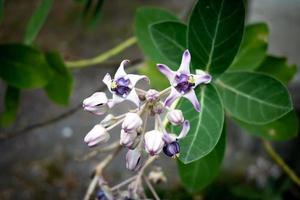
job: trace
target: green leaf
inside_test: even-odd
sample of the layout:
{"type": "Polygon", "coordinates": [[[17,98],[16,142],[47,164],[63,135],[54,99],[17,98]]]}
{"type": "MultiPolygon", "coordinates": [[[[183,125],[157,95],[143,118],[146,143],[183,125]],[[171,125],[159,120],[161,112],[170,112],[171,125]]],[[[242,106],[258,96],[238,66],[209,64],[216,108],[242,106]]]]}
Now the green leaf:
{"type": "Polygon", "coordinates": [[[180,101],[179,105],[177,107],[183,111],[185,118],[189,120],[190,124],[190,130],[188,134],[184,139],[180,140],[180,144],[181,150],[179,159],[184,163],[187,164],[199,159],[205,156],[211,152],[219,140],[221,135],[223,125],[224,117],[224,111],[221,102],[221,100],[214,86],[210,85],[206,85],[196,89],[196,93],[201,106],[202,107],[200,112],[195,111],[194,107],[192,106],[190,102],[184,99],[180,101]]]}
{"type": "Polygon", "coordinates": [[[182,55],[186,48],[186,32],[187,28],[185,24],[178,22],[171,21],[167,21],[165,22],[157,23],[150,26],[150,32],[155,45],[159,52],[170,61],[174,63],[175,69],[173,67],[173,70],[177,70],[177,69],[181,62],[181,59],[182,55]]]}
{"type": "Polygon", "coordinates": [[[226,127],[224,124],[221,137],[214,149],[210,153],[204,157],[191,163],[186,165],[179,161],[178,164],[179,173],[183,184],[189,192],[193,193],[197,192],[201,190],[210,184],[218,174],[224,155],[226,143],[226,127]]]}
{"type": "Polygon", "coordinates": [[[152,61],[147,61],[144,65],[138,68],[139,73],[147,76],[151,80],[150,82],[151,88],[157,89],[158,90],[162,90],[168,87],[169,87],[170,83],[169,82],[165,77],[164,75],[163,75],[157,70],[156,63],[152,61]]]}
{"type": "Polygon", "coordinates": [[[20,90],[12,86],[7,85],[4,102],[4,107],[5,109],[3,113],[1,113],[0,120],[0,127],[5,127],[11,124],[15,119],[17,115],[19,106],[20,98],[20,90]]]}
{"type": "Polygon", "coordinates": [[[40,30],[45,22],[50,11],[53,3],[53,0],[42,0],[40,3],[40,4],[34,12],[30,19],[30,20],[26,28],[24,39],[24,43],[27,44],[31,44],[35,39],[40,30]]]}
{"type": "Polygon", "coordinates": [[[193,69],[202,69],[209,72],[214,77],[221,74],[229,67],[235,56],[239,48],[242,38],[244,26],[245,11],[243,1],[229,0],[213,0],[207,1],[199,0],[193,10],[188,25],[188,49],[190,50],[192,57],[193,69]]]}
{"type": "Polygon", "coordinates": [[[39,51],[31,47],[25,45],[19,44],[4,44],[0,46],[0,77],[4,80],[10,85],[19,88],[37,88],[45,86],[52,74],[51,68],[49,67],[43,54],[39,51]]]}
{"type": "Polygon", "coordinates": [[[253,124],[265,124],[280,118],[292,110],[292,104],[290,96],[285,86],[274,78],[263,74],[252,72],[229,72],[231,73],[226,73],[218,79],[216,83],[223,101],[223,105],[230,116],[242,121],[253,124]]]}
{"type": "Polygon", "coordinates": [[[142,7],[144,8],[139,8],[136,13],[135,20],[135,34],[137,38],[139,46],[147,57],[156,62],[164,63],[165,64],[169,64],[167,59],[160,55],[151,38],[149,27],[152,24],[163,21],[170,20],[178,21],[178,19],[174,15],[167,11],[166,10],[148,7],[142,7]]]}
{"type": "Polygon", "coordinates": [[[239,51],[233,62],[230,67],[230,70],[252,70],[257,68],[262,62],[266,56],[267,52],[268,42],[268,36],[269,34],[267,24],[263,23],[258,23],[256,24],[248,25],[245,30],[245,32],[243,40],[239,51]]]}
{"type": "Polygon", "coordinates": [[[69,103],[69,99],[72,92],[73,80],[73,78],[70,72],[66,67],[63,60],[59,54],[57,53],[49,53],[45,55],[50,67],[52,67],[54,74],[45,87],[45,91],[47,92],[48,97],[54,101],[59,104],[66,105],[69,103]]]}
{"type": "Polygon", "coordinates": [[[289,65],[287,62],[287,59],[283,57],[267,56],[263,62],[259,67],[257,70],[257,71],[261,72],[266,73],[276,78],[285,84],[289,84],[287,83],[292,80],[295,75],[297,71],[297,66],[292,64],[293,65],[289,65]]]}
{"type": "Polygon", "coordinates": [[[234,120],[237,124],[243,128],[249,133],[259,137],[261,137],[268,140],[287,140],[297,136],[298,132],[298,126],[299,122],[296,114],[294,110],[293,110],[288,113],[282,117],[276,120],[266,124],[259,125],[246,123],[238,120],[234,120]]]}

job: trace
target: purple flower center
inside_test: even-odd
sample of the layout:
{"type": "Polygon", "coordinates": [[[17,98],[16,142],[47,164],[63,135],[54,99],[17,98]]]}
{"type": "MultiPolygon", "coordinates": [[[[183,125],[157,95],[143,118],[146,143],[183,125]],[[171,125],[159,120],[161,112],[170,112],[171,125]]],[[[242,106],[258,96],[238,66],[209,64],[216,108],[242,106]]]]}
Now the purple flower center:
{"type": "Polygon", "coordinates": [[[192,75],[182,74],[178,75],[176,75],[175,78],[176,84],[175,88],[176,88],[178,92],[186,94],[184,93],[186,93],[190,91],[193,86],[195,86],[195,84],[194,79],[192,75]]]}
{"type": "Polygon", "coordinates": [[[165,145],[163,149],[163,151],[167,156],[172,157],[176,156],[176,153],[177,155],[180,151],[180,147],[178,142],[176,141],[174,141],[170,143],[165,145]]]}
{"type": "Polygon", "coordinates": [[[118,95],[123,97],[126,96],[130,93],[131,89],[129,86],[130,82],[130,80],[128,79],[120,78],[115,81],[114,79],[112,82],[111,90],[115,92],[118,95]]]}

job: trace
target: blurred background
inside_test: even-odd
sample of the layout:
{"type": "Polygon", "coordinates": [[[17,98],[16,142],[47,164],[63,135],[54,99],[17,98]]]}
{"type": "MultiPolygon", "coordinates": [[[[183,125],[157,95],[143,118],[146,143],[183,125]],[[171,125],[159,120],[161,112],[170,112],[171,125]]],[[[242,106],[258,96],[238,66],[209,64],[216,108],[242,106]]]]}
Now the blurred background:
{"type": "MultiPolygon", "coordinates": [[[[103,118],[83,111],[81,107],[82,100],[104,85],[101,80],[105,73],[112,73],[119,66],[119,62],[126,58],[132,60],[140,60],[144,57],[136,44],[122,53],[99,65],[81,69],[71,70],[74,77],[74,86],[70,104],[66,106],[59,106],[50,101],[43,90],[26,90],[21,92],[21,102],[17,119],[11,127],[0,129],[1,134],[5,135],[10,132],[10,137],[1,137],[0,144],[0,199],[82,199],[89,182],[93,168],[101,158],[101,154],[81,163],[76,160],[91,151],[83,142],[84,135],[103,118]]],[[[64,57],[68,61],[92,57],[113,47],[134,34],[133,25],[136,8],[147,5],[156,6],[168,9],[179,15],[186,16],[193,4],[194,0],[132,0],[128,1],[120,0],[104,1],[99,17],[95,20],[90,20],[82,17],[84,6],[83,1],[64,0],[66,1],[55,1],[49,16],[34,44],[45,50],[58,50],[64,57]]],[[[272,161],[261,146],[260,140],[246,133],[240,135],[241,130],[229,123],[228,139],[226,153],[220,174],[213,184],[202,193],[193,197],[189,196],[180,185],[180,181],[176,171],[176,162],[163,156],[156,164],[162,166],[169,182],[161,184],[157,188],[164,199],[246,199],[250,198],[255,199],[300,199],[300,191],[272,161]]],[[[289,57],[287,62],[297,64],[299,72],[300,60],[299,52],[300,42],[300,0],[253,0],[248,2],[248,22],[267,22],[270,32],[268,52],[274,55],[289,57]]],[[[22,42],[25,27],[32,13],[38,5],[39,0],[5,0],[4,15],[0,28],[0,43],[22,42]]],[[[300,167],[299,150],[300,142],[299,137],[291,141],[274,143],[276,149],[296,173],[300,175],[300,167]]],[[[125,168],[124,151],[110,166],[105,174],[111,186],[132,175],[125,168]]],[[[300,112],[300,73],[298,72],[289,87],[298,116],[300,112]]],[[[0,111],[4,112],[3,103],[6,84],[0,80],[0,111]]],[[[118,130],[111,134],[118,138],[118,130]]]]}

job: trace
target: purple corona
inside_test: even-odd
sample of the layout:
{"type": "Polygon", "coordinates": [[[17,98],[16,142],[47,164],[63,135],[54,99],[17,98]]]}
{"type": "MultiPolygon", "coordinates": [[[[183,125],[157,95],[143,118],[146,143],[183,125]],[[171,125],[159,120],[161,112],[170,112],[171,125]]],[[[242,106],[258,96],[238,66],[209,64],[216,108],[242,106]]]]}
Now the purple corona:
{"type": "Polygon", "coordinates": [[[177,157],[180,151],[180,147],[178,142],[176,141],[174,141],[170,143],[165,145],[163,149],[163,151],[167,156],[172,157],[177,157]]]}

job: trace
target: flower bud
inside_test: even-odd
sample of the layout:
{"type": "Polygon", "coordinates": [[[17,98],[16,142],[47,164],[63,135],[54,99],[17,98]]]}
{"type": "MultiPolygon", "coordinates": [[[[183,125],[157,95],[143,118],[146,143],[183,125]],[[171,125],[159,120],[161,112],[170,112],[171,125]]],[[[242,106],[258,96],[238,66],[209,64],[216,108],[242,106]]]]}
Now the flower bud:
{"type": "Polygon", "coordinates": [[[163,137],[163,133],[159,131],[155,130],[151,130],[153,131],[146,132],[144,137],[145,141],[145,148],[146,150],[151,156],[156,155],[160,153],[164,145],[164,142],[162,138],[163,137]]]}
{"type": "Polygon", "coordinates": [[[83,102],[83,106],[84,110],[91,112],[97,115],[101,115],[107,112],[109,108],[109,101],[105,93],[103,92],[97,92],[92,95],[84,100],[83,102]]]}
{"type": "Polygon", "coordinates": [[[167,156],[171,157],[175,157],[179,155],[180,149],[179,143],[177,141],[173,141],[173,142],[167,144],[163,147],[163,151],[167,156]]]}
{"type": "Polygon", "coordinates": [[[146,96],[146,100],[150,102],[154,102],[158,100],[159,98],[159,92],[157,90],[151,89],[147,91],[146,96]]]}
{"type": "Polygon", "coordinates": [[[139,151],[140,150],[134,149],[136,150],[129,150],[126,155],[126,168],[132,171],[136,171],[140,168],[141,164],[141,155],[139,151]]]}
{"type": "Polygon", "coordinates": [[[184,118],[181,110],[175,109],[176,110],[172,110],[168,112],[167,117],[170,122],[174,125],[179,125],[183,123],[184,122],[184,118]]]}
{"type": "Polygon", "coordinates": [[[120,135],[120,145],[121,145],[125,146],[129,148],[133,145],[134,145],[135,141],[137,137],[137,132],[135,131],[129,132],[125,132],[122,128],[120,135]]]}
{"type": "Polygon", "coordinates": [[[104,143],[108,141],[110,137],[110,136],[104,127],[98,124],[99,125],[95,125],[92,130],[90,130],[86,136],[85,135],[84,142],[88,144],[89,148],[90,147],[94,146],[99,143],[104,143]]]}
{"type": "Polygon", "coordinates": [[[140,116],[138,114],[134,113],[127,113],[122,124],[122,130],[123,128],[125,132],[135,132],[140,128],[142,124],[142,120],[140,116]]]}

